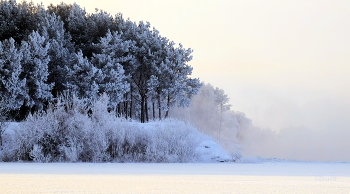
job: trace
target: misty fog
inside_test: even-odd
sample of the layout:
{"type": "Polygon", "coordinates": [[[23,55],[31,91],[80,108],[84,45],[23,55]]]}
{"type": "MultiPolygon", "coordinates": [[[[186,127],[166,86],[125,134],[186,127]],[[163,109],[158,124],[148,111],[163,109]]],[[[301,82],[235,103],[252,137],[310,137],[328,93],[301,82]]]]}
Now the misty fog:
{"type": "MultiPolygon", "coordinates": [[[[205,84],[202,88],[198,95],[194,97],[190,107],[186,108],[177,108],[171,112],[171,115],[189,121],[203,132],[212,136],[228,151],[233,153],[239,150],[243,156],[261,157],[313,161],[350,161],[350,155],[347,150],[350,146],[348,139],[350,132],[346,126],[350,126],[348,107],[340,102],[329,97],[331,95],[311,95],[306,92],[302,97],[304,100],[298,100],[298,93],[290,94],[286,91],[284,96],[278,96],[278,98],[271,93],[266,92],[266,96],[251,96],[257,98],[261,97],[261,108],[262,112],[257,111],[256,113],[263,114],[268,114],[271,119],[265,123],[271,123],[271,126],[261,126],[255,123],[264,123],[260,121],[256,122],[232,106],[230,111],[224,111],[222,118],[215,100],[214,87],[209,84],[205,84]],[[305,94],[310,98],[305,101],[305,94]],[[278,111],[282,109],[286,111],[278,111]]],[[[261,118],[265,118],[262,114],[261,118]]]]}

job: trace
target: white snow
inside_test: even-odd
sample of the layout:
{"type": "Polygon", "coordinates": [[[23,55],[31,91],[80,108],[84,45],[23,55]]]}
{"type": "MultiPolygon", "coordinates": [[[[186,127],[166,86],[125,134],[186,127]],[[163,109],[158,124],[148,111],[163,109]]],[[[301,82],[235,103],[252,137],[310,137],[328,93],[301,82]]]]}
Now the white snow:
{"type": "Polygon", "coordinates": [[[348,193],[350,189],[350,163],[282,162],[268,161],[270,162],[244,163],[183,163],[165,164],[143,163],[32,163],[0,163],[0,193],[258,193],[348,193]]]}

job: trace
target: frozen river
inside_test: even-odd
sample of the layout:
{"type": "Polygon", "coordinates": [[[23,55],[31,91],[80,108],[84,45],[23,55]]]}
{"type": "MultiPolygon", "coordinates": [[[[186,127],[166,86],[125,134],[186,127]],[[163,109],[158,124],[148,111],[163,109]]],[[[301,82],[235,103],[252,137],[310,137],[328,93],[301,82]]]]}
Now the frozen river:
{"type": "Polygon", "coordinates": [[[98,164],[84,163],[57,163],[49,164],[27,163],[0,163],[0,193],[182,193],[189,194],[196,193],[200,194],[205,193],[350,193],[350,163],[326,163],[304,162],[273,162],[254,163],[215,163],[183,164],[134,164],[102,163],[98,164]]]}

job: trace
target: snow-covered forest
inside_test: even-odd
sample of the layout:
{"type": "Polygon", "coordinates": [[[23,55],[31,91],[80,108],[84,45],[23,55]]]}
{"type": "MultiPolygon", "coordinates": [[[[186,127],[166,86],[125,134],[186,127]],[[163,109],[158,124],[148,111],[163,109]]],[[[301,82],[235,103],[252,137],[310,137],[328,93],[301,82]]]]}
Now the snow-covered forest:
{"type": "Polygon", "coordinates": [[[200,82],[198,78],[191,78],[192,68],[188,63],[192,58],[192,51],[164,37],[146,21],[137,23],[123,18],[122,13],[114,16],[97,9],[95,13],[88,13],[77,4],[64,4],[44,6],[24,1],[18,4],[15,0],[6,1],[2,0],[0,4],[0,126],[0,161],[35,161],[42,162],[71,161],[168,162],[213,161],[224,161],[237,160],[240,156],[240,131],[252,123],[241,113],[230,111],[229,99],[223,90],[200,82]],[[17,121],[11,126],[11,121],[17,121]],[[217,142],[221,143],[225,150],[217,142]]]}
{"type": "Polygon", "coordinates": [[[197,93],[201,85],[199,79],[191,78],[192,68],[188,63],[192,58],[192,50],[176,44],[163,36],[147,22],[138,23],[123,19],[122,13],[114,16],[99,10],[92,14],[88,13],[77,4],[67,4],[51,5],[45,8],[41,5],[25,2],[19,3],[12,1],[1,1],[0,10],[0,74],[1,78],[0,89],[0,100],[2,107],[9,110],[13,119],[22,120],[30,113],[45,110],[50,103],[54,103],[60,95],[73,94],[90,104],[98,98],[101,94],[106,93],[110,98],[108,110],[115,111],[117,115],[146,122],[151,119],[167,117],[169,109],[173,106],[188,106],[193,95],[197,93]]]}

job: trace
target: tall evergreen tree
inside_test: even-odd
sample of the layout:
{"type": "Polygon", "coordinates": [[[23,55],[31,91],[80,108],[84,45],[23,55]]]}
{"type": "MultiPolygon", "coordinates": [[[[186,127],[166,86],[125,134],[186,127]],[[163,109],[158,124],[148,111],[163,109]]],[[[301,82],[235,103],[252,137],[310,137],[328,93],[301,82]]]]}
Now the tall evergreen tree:
{"type": "Polygon", "coordinates": [[[7,107],[1,107],[11,110],[17,110],[23,105],[24,101],[27,97],[25,90],[26,78],[19,78],[22,72],[22,68],[21,63],[22,55],[16,47],[14,39],[10,38],[10,39],[0,42],[0,99],[1,105],[7,107]]]}
{"type": "Polygon", "coordinates": [[[54,84],[52,92],[53,96],[58,97],[56,96],[60,95],[67,89],[65,85],[67,82],[67,71],[72,65],[72,59],[74,56],[74,44],[71,43],[71,37],[64,28],[64,24],[60,17],[54,13],[50,14],[51,13],[46,12],[41,22],[38,30],[41,35],[45,38],[46,42],[50,44],[50,46],[48,50],[48,54],[50,58],[48,65],[48,69],[49,73],[48,78],[48,83],[54,84]]]}
{"type": "Polygon", "coordinates": [[[123,95],[129,91],[129,84],[127,84],[127,77],[123,68],[122,64],[129,64],[133,57],[129,54],[129,50],[132,45],[132,41],[123,41],[120,36],[117,32],[112,33],[109,31],[105,37],[100,39],[100,43],[96,45],[101,50],[101,54],[95,54],[93,60],[97,67],[102,71],[103,77],[99,82],[100,88],[100,93],[107,93],[110,98],[110,108],[117,109],[118,104],[125,100],[123,95]]]}
{"type": "Polygon", "coordinates": [[[29,36],[27,41],[22,41],[21,48],[21,52],[23,56],[21,63],[23,67],[23,71],[21,77],[22,79],[26,78],[26,89],[28,96],[26,100],[25,105],[29,108],[34,108],[34,110],[42,110],[47,103],[51,100],[52,96],[51,92],[53,84],[47,84],[47,79],[49,74],[48,69],[48,64],[50,60],[48,53],[49,48],[50,44],[45,42],[45,37],[41,36],[37,31],[33,31],[29,36]]]}
{"type": "MultiPolygon", "coordinates": [[[[193,68],[186,63],[192,60],[192,55],[191,57],[192,50],[183,48],[184,47],[179,43],[179,47],[174,49],[172,45],[169,49],[168,47],[168,52],[170,52],[169,57],[169,61],[168,65],[169,73],[165,83],[169,83],[169,87],[165,89],[167,97],[167,104],[168,108],[176,104],[183,107],[185,106],[189,106],[190,100],[198,91],[202,84],[200,83],[199,79],[194,79],[187,77],[192,74],[193,68]]],[[[168,115],[168,110],[166,113],[166,118],[168,115]]]]}
{"type": "Polygon", "coordinates": [[[98,84],[101,79],[103,79],[102,72],[93,65],[87,58],[83,56],[81,51],[74,55],[73,62],[74,65],[71,68],[67,69],[68,74],[67,75],[67,86],[69,93],[73,93],[90,104],[96,100],[97,100],[100,88],[98,84]]]}

